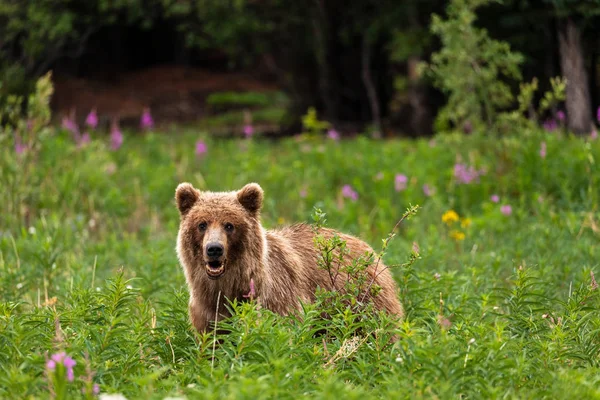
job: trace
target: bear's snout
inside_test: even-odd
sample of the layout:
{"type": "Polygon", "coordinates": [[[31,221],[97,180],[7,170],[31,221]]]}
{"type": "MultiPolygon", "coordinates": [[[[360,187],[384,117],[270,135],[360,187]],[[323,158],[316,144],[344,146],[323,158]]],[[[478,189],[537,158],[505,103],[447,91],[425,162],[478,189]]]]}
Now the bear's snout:
{"type": "Polygon", "coordinates": [[[209,258],[217,258],[222,256],[224,252],[224,247],[222,244],[213,242],[206,245],[206,253],[209,258]]]}
{"type": "Polygon", "coordinates": [[[224,273],[225,269],[225,248],[222,243],[216,242],[208,242],[205,247],[205,256],[206,262],[205,267],[208,277],[212,279],[217,279],[224,273]]]}

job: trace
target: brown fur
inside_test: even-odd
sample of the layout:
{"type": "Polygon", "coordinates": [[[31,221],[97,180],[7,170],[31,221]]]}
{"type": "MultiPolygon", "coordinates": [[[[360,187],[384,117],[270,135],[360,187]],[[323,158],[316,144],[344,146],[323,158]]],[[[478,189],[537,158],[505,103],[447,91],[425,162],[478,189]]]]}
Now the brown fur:
{"type": "MultiPolygon", "coordinates": [[[[225,298],[243,300],[250,290],[250,280],[254,282],[256,297],[262,306],[272,311],[283,315],[300,308],[301,303],[314,301],[316,288],[339,289],[344,279],[337,278],[334,288],[329,273],[317,265],[318,252],[313,241],[314,233],[310,226],[301,224],[274,230],[265,230],[260,223],[260,211],[263,199],[263,192],[259,185],[252,183],[236,192],[201,192],[188,183],[181,183],[176,190],[176,202],[181,215],[180,227],[177,242],[177,254],[184,271],[190,292],[189,312],[192,323],[199,332],[205,331],[216,316],[217,298],[220,291],[219,319],[228,315],[225,306],[225,298]],[[223,274],[217,279],[210,279],[209,274],[207,246],[219,242],[224,248],[223,274]]],[[[369,277],[375,276],[374,282],[383,289],[373,300],[376,307],[401,317],[404,312],[397,297],[395,281],[381,260],[368,268],[369,277]]],[[[347,243],[349,254],[345,257],[348,263],[372,250],[366,243],[352,236],[338,233],[347,243]]],[[[320,233],[327,237],[332,237],[335,231],[323,228],[320,233]]]]}

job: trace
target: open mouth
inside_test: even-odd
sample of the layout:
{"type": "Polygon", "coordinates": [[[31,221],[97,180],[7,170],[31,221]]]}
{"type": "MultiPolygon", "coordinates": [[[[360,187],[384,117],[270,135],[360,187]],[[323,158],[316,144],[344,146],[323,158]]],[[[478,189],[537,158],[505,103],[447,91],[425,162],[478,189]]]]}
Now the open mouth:
{"type": "Polygon", "coordinates": [[[216,261],[211,261],[207,262],[205,266],[207,274],[211,279],[216,279],[220,277],[224,272],[225,262],[224,260],[214,260],[216,261]]]}

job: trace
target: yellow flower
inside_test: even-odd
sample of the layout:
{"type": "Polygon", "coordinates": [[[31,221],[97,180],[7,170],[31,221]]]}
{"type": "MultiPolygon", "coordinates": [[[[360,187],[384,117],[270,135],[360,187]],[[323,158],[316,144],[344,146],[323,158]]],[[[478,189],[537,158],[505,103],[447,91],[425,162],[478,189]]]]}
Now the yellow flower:
{"type": "Polygon", "coordinates": [[[278,224],[281,225],[285,223],[285,219],[283,217],[279,217],[277,221],[278,224]]]}
{"type": "Polygon", "coordinates": [[[459,221],[459,216],[454,210],[450,210],[445,212],[442,216],[442,222],[443,222],[449,225],[455,222],[459,221]]]}
{"type": "Polygon", "coordinates": [[[468,228],[471,224],[471,219],[469,218],[465,218],[461,220],[461,227],[464,228],[468,228]]]}
{"type": "Polygon", "coordinates": [[[457,230],[453,230],[449,234],[451,238],[457,241],[461,241],[465,239],[465,234],[462,232],[457,230]]]}

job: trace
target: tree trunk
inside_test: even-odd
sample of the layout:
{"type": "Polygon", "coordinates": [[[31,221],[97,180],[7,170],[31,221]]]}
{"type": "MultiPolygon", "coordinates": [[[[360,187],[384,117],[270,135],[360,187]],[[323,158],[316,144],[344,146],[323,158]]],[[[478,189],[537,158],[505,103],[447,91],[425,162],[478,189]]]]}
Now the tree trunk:
{"type": "Polygon", "coordinates": [[[363,36],[362,51],[362,79],[366,89],[371,111],[374,127],[373,138],[378,139],[382,137],[382,126],[381,115],[378,96],[371,74],[370,63],[371,44],[370,44],[367,33],[363,36]]]}
{"type": "Polygon", "coordinates": [[[315,18],[313,18],[313,29],[315,41],[315,53],[317,62],[318,70],[319,91],[325,106],[325,119],[331,122],[337,119],[338,115],[338,105],[335,92],[335,79],[332,73],[329,61],[329,33],[327,19],[327,15],[323,0],[315,0],[316,5],[315,14],[315,18]]]}
{"type": "Polygon", "coordinates": [[[583,50],[581,42],[581,32],[573,20],[569,18],[558,23],[558,33],[560,60],[562,75],[567,79],[566,94],[566,105],[568,128],[577,134],[586,134],[590,132],[592,125],[591,101],[587,73],[585,67],[583,50]]]}

